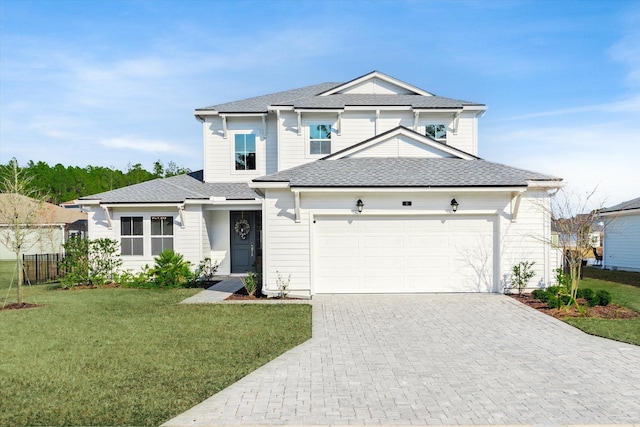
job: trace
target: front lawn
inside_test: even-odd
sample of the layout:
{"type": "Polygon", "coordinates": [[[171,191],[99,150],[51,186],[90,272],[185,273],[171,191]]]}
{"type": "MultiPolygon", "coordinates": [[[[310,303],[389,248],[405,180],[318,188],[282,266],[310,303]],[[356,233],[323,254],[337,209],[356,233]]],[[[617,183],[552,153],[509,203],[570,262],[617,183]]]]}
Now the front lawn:
{"type": "MultiPolygon", "coordinates": [[[[629,343],[640,345],[640,317],[629,320],[614,320],[579,318],[569,318],[565,319],[566,322],[588,333],[599,336],[629,343]]],[[[629,284],[625,284],[591,278],[586,277],[588,273],[585,272],[585,276],[580,285],[581,289],[590,288],[596,291],[602,289],[609,291],[612,297],[612,303],[640,312],[640,288],[629,284]]],[[[625,283],[633,283],[635,273],[614,272],[617,274],[608,277],[625,283]]]]}
{"type": "Polygon", "coordinates": [[[43,305],[33,309],[0,311],[0,425],[158,425],[197,404],[287,350],[309,339],[311,335],[311,311],[308,305],[177,305],[179,301],[199,291],[194,289],[179,290],[102,289],[80,290],[47,290],[48,286],[38,286],[27,290],[25,300],[43,305]]]}

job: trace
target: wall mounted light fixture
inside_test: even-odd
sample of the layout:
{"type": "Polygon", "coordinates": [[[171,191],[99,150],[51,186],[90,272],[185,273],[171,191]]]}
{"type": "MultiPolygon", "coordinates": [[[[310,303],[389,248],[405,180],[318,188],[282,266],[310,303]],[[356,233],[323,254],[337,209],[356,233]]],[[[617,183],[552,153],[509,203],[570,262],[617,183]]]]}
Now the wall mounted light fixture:
{"type": "Polygon", "coordinates": [[[363,201],[360,199],[358,199],[356,203],[356,205],[358,213],[362,213],[364,205],[363,201]]]}
{"type": "Polygon", "coordinates": [[[451,203],[451,208],[454,213],[457,211],[459,205],[455,198],[451,200],[450,205],[451,203]]]}

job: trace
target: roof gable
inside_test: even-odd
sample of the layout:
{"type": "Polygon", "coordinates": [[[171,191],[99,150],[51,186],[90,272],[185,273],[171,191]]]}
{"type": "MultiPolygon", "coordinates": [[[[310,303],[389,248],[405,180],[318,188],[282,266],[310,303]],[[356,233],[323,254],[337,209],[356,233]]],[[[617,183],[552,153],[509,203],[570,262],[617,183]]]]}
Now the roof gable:
{"type": "Polygon", "coordinates": [[[413,95],[432,96],[434,95],[417,87],[401,81],[378,71],[374,71],[369,73],[319,94],[319,96],[327,96],[337,94],[359,94],[378,95],[382,94],[389,95],[413,95]]]}
{"type": "Polygon", "coordinates": [[[640,213],[640,197],[634,199],[626,201],[605,209],[601,210],[601,214],[627,211],[632,211],[636,210],[640,213]]]}
{"type": "Polygon", "coordinates": [[[456,158],[468,160],[477,158],[477,157],[455,148],[434,140],[427,136],[420,134],[402,126],[400,126],[386,132],[340,151],[325,157],[323,160],[334,160],[344,158],[381,157],[393,158],[402,157],[429,158],[456,158]]]}

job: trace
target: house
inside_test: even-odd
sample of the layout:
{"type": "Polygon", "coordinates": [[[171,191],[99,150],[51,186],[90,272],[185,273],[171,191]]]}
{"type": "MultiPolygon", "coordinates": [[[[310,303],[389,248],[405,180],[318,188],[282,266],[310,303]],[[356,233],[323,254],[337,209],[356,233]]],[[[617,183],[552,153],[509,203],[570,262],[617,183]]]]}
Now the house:
{"type": "Polygon", "coordinates": [[[555,264],[550,254],[549,191],[562,185],[559,178],[486,161],[478,157],[478,120],[488,108],[483,104],[442,97],[376,71],[344,83],[325,83],[194,110],[203,127],[204,169],[198,172],[147,182],[79,199],[89,211],[89,237],[108,237],[120,241],[125,268],[138,268],[153,262],[153,256],[170,247],[195,264],[207,256],[221,264],[217,274],[241,274],[262,267],[264,292],[277,293],[281,282],[290,278],[290,295],[305,296],[323,293],[500,292],[513,265],[524,260],[535,261],[536,287],[551,283],[555,264]]]}
{"type": "MultiPolygon", "coordinates": [[[[82,212],[69,210],[53,204],[44,202],[40,205],[34,200],[28,197],[17,194],[1,193],[0,198],[0,242],[13,241],[13,232],[10,221],[11,218],[22,218],[26,216],[35,216],[30,221],[33,225],[34,231],[26,236],[26,241],[23,245],[22,255],[63,253],[63,245],[70,236],[84,234],[87,227],[87,214],[82,212]]],[[[15,253],[4,244],[0,243],[0,260],[15,260],[15,253]]]]}
{"type": "Polygon", "coordinates": [[[640,272],[640,197],[639,197],[602,210],[599,214],[604,221],[605,227],[604,235],[603,268],[607,269],[633,271],[640,272]]]}

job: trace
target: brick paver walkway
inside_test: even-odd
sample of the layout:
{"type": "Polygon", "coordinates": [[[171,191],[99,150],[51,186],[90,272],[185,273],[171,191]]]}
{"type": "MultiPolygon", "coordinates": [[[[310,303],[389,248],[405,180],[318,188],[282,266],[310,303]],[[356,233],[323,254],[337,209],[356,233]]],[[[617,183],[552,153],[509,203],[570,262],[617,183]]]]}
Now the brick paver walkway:
{"type": "Polygon", "coordinates": [[[319,295],[313,299],[313,338],[269,363],[231,386],[165,424],[169,426],[242,425],[278,424],[303,425],[373,424],[378,425],[439,425],[518,424],[555,425],[595,424],[640,424],[640,347],[625,344],[588,335],[502,295],[405,295],[396,296],[364,295],[319,295]]]}

